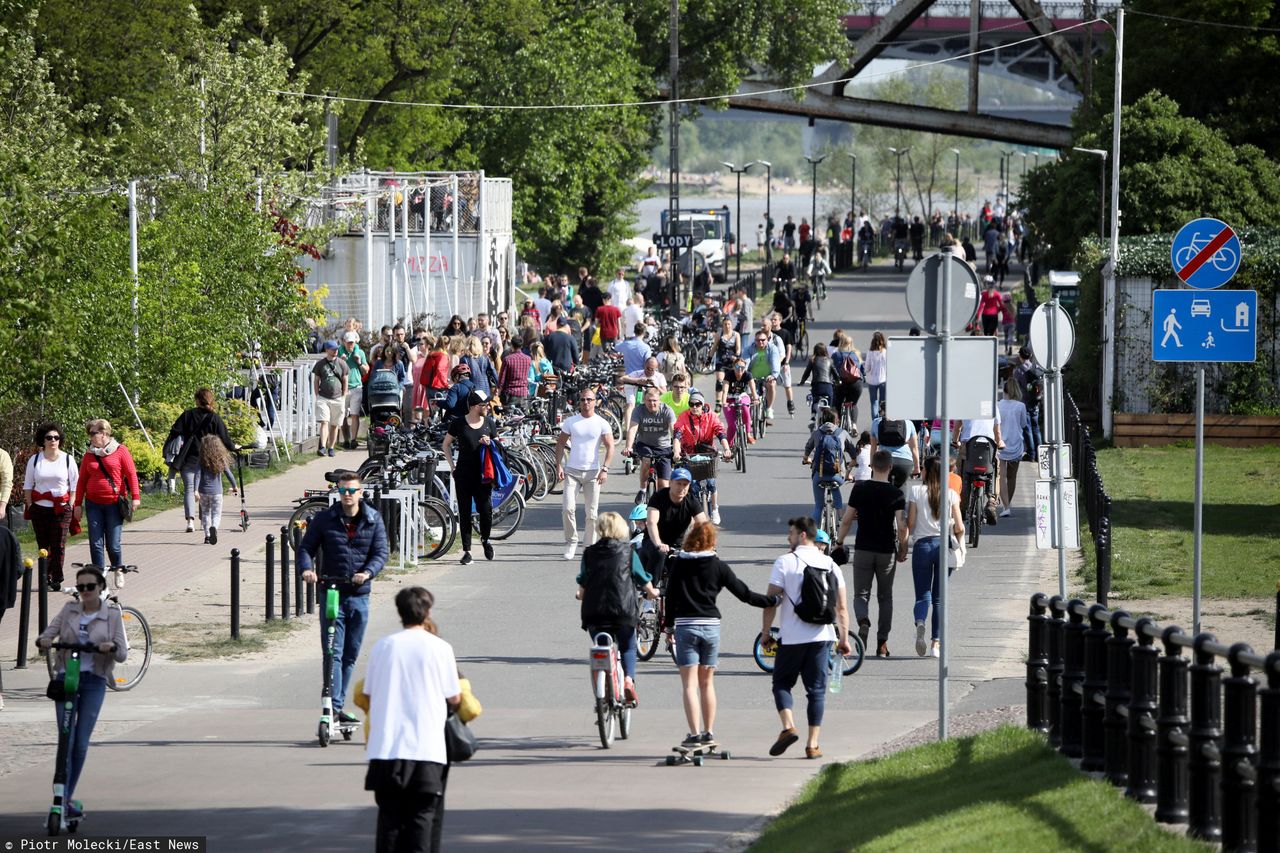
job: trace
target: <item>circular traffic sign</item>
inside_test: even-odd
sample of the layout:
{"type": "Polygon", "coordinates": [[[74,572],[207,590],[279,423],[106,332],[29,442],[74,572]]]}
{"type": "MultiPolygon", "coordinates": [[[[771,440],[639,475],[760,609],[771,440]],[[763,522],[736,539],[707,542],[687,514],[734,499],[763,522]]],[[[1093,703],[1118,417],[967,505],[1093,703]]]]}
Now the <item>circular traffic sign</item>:
{"type": "Polygon", "coordinates": [[[1029,336],[1033,359],[1042,368],[1049,371],[1057,371],[1069,361],[1073,351],[1075,339],[1074,327],[1069,314],[1057,303],[1044,303],[1036,308],[1031,318],[1029,336]],[[1057,324],[1054,333],[1054,346],[1050,346],[1050,324],[1055,316],[1051,311],[1056,311],[1057,324]]]}
{"type": "Polygon", "coordinates": [[[980,292],[977,276],[973,268],[957,256],[940,252],[924,259],[913,268],[908,280],[905,294],[908,313],[919,328],[930,335],[939,333],[942,310],[941,288],[944,276],[944,264],[950,264],[950,332],[960,335],[976,314],[980,292]]]}
{"type": "Polygon", "coordinates": [[[1239,267],[1242,251],[1239,237],[1229,225],[1215,218],[1205,217],[1190,221],[1178,231],[1171,244],[1170,257],[1172,266],[1179,279],[1191,287],[1199,289],[1214,289],[1226,284],[1234,275],[1239,267]]]}

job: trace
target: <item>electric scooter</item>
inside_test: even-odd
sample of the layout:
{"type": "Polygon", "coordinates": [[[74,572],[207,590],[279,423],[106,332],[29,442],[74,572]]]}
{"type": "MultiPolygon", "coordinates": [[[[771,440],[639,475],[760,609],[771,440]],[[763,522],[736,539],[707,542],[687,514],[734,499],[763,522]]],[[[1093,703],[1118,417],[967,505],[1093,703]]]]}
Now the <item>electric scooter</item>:
{"type": "Polygon", "coordinates": [[[62,833],[75,834],[83,817],[83,808],[78,801],[65,799],[71,750],[71,740],[78,721],[80,668],[80,653],[98,653],[98,648],[92,644],[54,642],[50,644],[50,655],[55,649],[71,652],[66,663],[59,720],[58,739],[53,786],[53,799],[46,823],[48,836],[57,836],[62,833]],[[74,816],[69,816],[70,807],[74,807],[78,814],[74,816]]]}
{"type": "Polygon", "coordinates": [[[239,522],[242,532],[247,530],[250,525],[250,520],[248,512],[242,463],[243,457],[238,447],[236,453],[237,481],[241,505],[239,516],[239,522]]]}
{"type": "Polygon", "coordinates": [[[320,746],[327,747],[335,730],[340,733],[344,741],[349,741],[360,724],[339,722],[333,711],[332,690],[336,629],[336,620],[339,614],[340,594],[337,588],[337,583],[347,581],[346,577],[320,577],[317,582],[328,585],[325,600],[325,617],[328,623],[323,659],[324,663],[322,683],[321,712],[317,733],[320,746]]]}

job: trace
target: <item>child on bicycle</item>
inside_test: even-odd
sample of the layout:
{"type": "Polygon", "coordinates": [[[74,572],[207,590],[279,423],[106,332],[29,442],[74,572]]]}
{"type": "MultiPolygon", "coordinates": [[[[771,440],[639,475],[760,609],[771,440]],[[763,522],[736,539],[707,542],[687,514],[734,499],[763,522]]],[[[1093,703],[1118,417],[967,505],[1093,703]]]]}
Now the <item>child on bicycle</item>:
{"type": "Polygon", "coordinates": [[[223,498],[222,481],[225,476],[233,495],[237,493],[237,484],[230,470],[232,463],[230,456],[218,435],[207,435],[200,441],[200,468],[197,479],[201,524],[205,531],[204,544],[217,544],[217,530],[221,522],[223,498]]]}

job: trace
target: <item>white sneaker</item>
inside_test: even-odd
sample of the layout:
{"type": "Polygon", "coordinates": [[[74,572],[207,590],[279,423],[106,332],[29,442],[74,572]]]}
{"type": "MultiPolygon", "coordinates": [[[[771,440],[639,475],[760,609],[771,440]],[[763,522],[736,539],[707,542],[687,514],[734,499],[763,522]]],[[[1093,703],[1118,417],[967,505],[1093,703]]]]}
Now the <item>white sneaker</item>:
{"type": "Polygon", "coordinates": [[[925,656],[928,650],[928,645],[926,635],[926,626],[924,621],[916,621],[915,626],[916,630],[915,647],[918,656],[925,656]]]}
{"type": "Polygon", "coordinates": [[[576,542],[567,543],[564,553],[564,560],[573,560],[576,554],[577,544],[576,542]]]}
{"type": "Polygon", "coordinates": [[[188,519],[186,525],[186,532],[190,533],[194,532],[194,523],[192,519],[188,519]]]}
{"type": "Polygon", "coordinates": [[[1005,506],[999,513],[999,517],[1003,518],[1011,516],[1011,511],[1009,507],[1005,506]]]}
{"type": "Polygon", "coordinates": [[[125,585],[125,574],[117,570],[112,570],[113,584],[116,589],[122,589],[125,585]]]}
{"type": "Polygon", "coordinates": [[[718,507],[712,510],[710,514],[710,522],[716,525],[720,525],[721,519],[718,507]]]}
{"type": "Polygon", "coordinates": [[[940,658],[940,644],[936,639],[932,643],[931,650],[930,654],[935,658],[940,658]]]}
{"type": "Polygon", "coordinates": [[[774,419],[774,411],[772,407],[766,408],[765,416],[766,420],[771,421],[774,419]]]}

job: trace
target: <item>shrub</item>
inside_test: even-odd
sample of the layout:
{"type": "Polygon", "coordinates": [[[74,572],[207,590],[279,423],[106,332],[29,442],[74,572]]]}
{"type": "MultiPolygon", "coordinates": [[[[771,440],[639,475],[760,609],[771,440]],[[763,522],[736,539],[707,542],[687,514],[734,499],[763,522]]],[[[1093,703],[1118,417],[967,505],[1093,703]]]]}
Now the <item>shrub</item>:
{"type": "Polygon", "coordinates": [[[119,442],[127,447],[134,459],[140,485],[149,482],[158,476],[162,478],[167,475],[168,469],[159,446],[152,448],[139,430],[128,428],[121,428],[114,431],[114,436],[119,442]]]}
{"type": "Polygon", "coordinates": [[[226,425],[232,441],[237,445],[245,446],[254,444],[256,440],[256,432],[259,421],[258,411],[241,399],[230,398],[220,401],[219,406],[220,413],[226,425]]]}
{"type": "Polygon", "coordinates": [[[173,425],[184,410],[184,406],[174,403],[156,401],[139,408],[139,415],[144,425],[151,435],[153,440],[160,444],[164,441],[173,425]]]}

